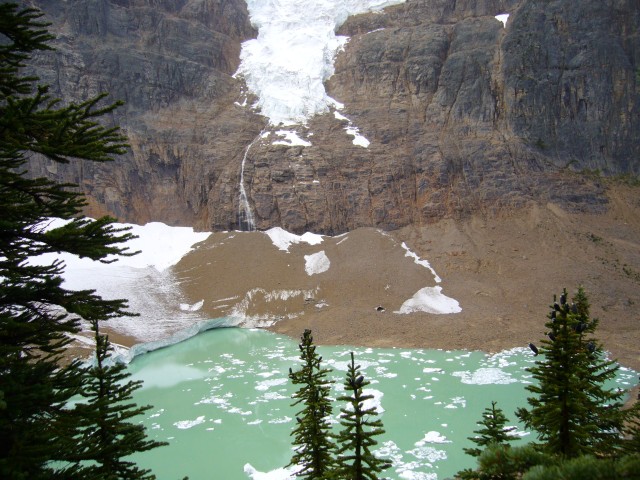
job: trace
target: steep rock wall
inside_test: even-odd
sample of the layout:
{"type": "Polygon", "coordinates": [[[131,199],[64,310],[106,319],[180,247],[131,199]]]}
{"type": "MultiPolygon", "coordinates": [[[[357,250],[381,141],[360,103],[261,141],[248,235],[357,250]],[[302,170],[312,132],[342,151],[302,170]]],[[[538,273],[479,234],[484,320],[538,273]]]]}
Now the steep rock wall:
{"type": "Polygon", "coordinates": [[[165,2],[83,0],[61,9],[59,2],[35,1],[48,14],[59,36],[57,54],[39,56],[38,74],[65,98],[81,99],[104,90],[128,103],[114,118],[130,137],[131,153],[108,165],[79,164],[66,169],[34,160],[35,171],[82,184],[96,212],[111,212],[123,219],[139,222],[156,220],[208,229],[238,228],[240,165],[245,158],[245,186],[259,229],[279,225],[290,230],[335,233],[365,225],[390,229],[437,219],[518,207],[532,201],[556,201],[568,208],[594,210],[605,208],[602,185],[574,172],[598,170],[609,175],[640,173],[640,94],[636,73],[640,65],[640,8],[634,0],[539,1],[535,0],[410,0],[383,13],[350,17],[338,32],[352,38],[336,60],[336,73],[327,83],[328,94],[345,104],[343,112],[372,143],[366,149],[353,144],[343,122],[330,114],[315,117],[298,130],[312,140],[310,147],[276,145],[265,118],[236,103],[242,99],[243,83],[231,77],[237,67],[241,42],[255,35],[243,1],[200,0],[165,2]],[[506,12],[511,14],[505,28],[494,16],[506,12]]]}

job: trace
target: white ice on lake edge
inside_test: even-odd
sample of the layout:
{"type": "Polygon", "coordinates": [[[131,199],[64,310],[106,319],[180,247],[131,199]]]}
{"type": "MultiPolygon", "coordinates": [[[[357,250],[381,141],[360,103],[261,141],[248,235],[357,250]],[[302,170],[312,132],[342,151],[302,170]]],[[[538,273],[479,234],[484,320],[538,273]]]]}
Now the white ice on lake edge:
{"type": "MultiPolygon", "coordinates": [[[[157,221],[143,226],[131,224],[114,224],[115,228],[130,227],[130,232],[138,237],[126,243],[130,251],[140,251],[137,255],[130,257],[118,257],[117,261],[107,264],[65,253],[44,255],[31,259],[31,263],[45,265],[59,259],[65,261],[64,287],[73,290],[93,289],[105,299],[128,298],[130,311],[140,313],[140,318],[123,317],[110,320],[109,324],[114,330],[145,342],[118,353],[121,359],[127,361],[139,354],[184,340],[203,331],[222,326],[235,326],[251,319],[244,319],[242,309],[237,309],[227,318],[205,319],[198,313],[204,305],[204,299],[192,304],[185,303],[176,286],[176,281],[171,268],[198,243],[210,237],[211,232],[194,232],[192,228],[182,227],[170,227],[157,221]]],[[[437,313],[453,313],[460,311],[457,301],[443,295],[440,286],[423,288],[403,305],[399,313],[422,311],[437,313]]],[[[313,246],[322,244],[326,237],[308,232],[302,235],[291,234],[278,226],[259,234],[267,234],[275,247],[288,253],[291,245],[303,243],[313,246]]],[[[330,270],[331,262],[324,249],[313,254],[304,256],[304,267],[307,275],[316,275],[330,270]]],[[[281,301],[296,295],[312,295],[313,292],[301,291],[281,292],[261,292],[267,299],[276,294],[281,301]]],[[[432,271],[437,281],[441,281],[428,263],[409,250],[406,244],[402,244],[407,256],[412,257],[416,263],[432,271]]],[[[43,224],[43,228],[57,228],[66,223],[58,219],[51,219],[43,224]]],[[[271,324],[278,319],[272,319],[259,325],[271,324]]]]}

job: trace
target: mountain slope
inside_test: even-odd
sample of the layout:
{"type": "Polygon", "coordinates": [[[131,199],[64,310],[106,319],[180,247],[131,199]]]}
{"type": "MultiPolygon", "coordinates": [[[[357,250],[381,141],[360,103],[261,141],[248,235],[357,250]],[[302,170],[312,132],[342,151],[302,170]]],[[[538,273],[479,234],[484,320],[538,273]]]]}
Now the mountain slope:
{"type": "Polygon", "coordinates": [[[36,72],[64,99],[80,100],[104,90],[128,103],[114,117],[130,137],[131,152],[112,164],[60,166],[33,159],[32,172],[79,183],[90,197],[92,214],[111,213],[123,220],[141,223],[152,220],[207,229],[238,228],[241,166],[244,162],[244,186],[259,229],[277,225],[294,232],[338,233],[365,225],[391,229],[480,213],[497,213],[537,202],[553,201],[571,210],[605,211],[606,199],[602,185],[574,172],[598,171],[608,175],[640,174],[640,96],[635,75],[640,63],[640,8],[634,0],[597,1],[537,0],[470,1],[411,0],[378,13],[349,17],[337,32],[351,38],[335,61],[335,73],[326,83],[327,94],[345,105],[338,116],[330,113],[313,117],[305,125],[290,128],[312,145],[288,144],[267,119],[249,108],[254,100],[241,79],[232,77],[240,63],[241,43],[258,35],[244,1],[191,0],[149,3],[141,0],[80,0],[72,3],[37,0],[32,3],[44,10],[57,36],[57,52],[36,58],[36,72]],[[370,143],[366,149],[346,129],[355,127],[370,143]],[[505,27],[494,15],[511,13],[505,27]]]}

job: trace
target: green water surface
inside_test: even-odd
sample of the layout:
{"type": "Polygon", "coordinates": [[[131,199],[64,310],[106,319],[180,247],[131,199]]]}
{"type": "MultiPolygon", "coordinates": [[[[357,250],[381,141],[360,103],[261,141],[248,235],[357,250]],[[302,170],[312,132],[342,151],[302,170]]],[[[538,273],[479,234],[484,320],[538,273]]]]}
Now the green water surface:
{"type": "MultiPolygon", "coordinates": [[[[160,480],[188,477],[192,480],[285,479],[277,470],[287,465],[291,457],[291,433],[299,407],[291,407],[291,395],[295,390],[288,380],[288,369],[300,367],[297,341],[264,331],[232,328],[221,328],[203,333],[178,344],[136,357],[129,367],[134,380],[144,380],[144,387],[135,394],[136,403],[153,405],[144,418],[150,438],[170,442],[168,446],[137,455],[135,459],[142,467],[151,468],[160,480]]],[[[391,459],[393,466],[383,476],[390,479],[431,480],[448,478],[462,468],[475,466],[474,460],[463,453],[462,449],[473,445],[468,439],[486,407],[495,399],[523,438],[518,443],[532,439],[515,420],[514,409],[526,405],[526,386],[531,376],[524,370],[536,360],[528,348],[518,348],[490,356],[481,352],[333,347],[317,347],[325,366],[333,370],[336,398],[340,395],[350,351],[354,351],[380,412],[387,433],[379,437],[379,454],[391,459]]],[[[621,388],[631,388],[636,372],[621,368],[617,381],[621,388]]],[[[336,402],[333,416],[337,419],[341,405],[336,402]]]]}

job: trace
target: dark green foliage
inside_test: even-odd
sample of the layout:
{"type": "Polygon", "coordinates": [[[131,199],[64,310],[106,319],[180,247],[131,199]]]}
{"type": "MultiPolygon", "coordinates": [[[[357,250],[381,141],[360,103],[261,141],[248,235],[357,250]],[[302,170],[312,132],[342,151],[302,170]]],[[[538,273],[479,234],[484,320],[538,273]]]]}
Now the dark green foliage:
{"type": "Polygon", "coordinates": [[[126,230],[114,228],[113,219],[105,218],[92,222],[76,218],[84,205],[84,199],[73,185],[60,185],[43,178],[28,179],[25,168],[29,157],[38,153],[53,162],[65,163],[74,158],[105,162],[126,149],[125,139],[115,127],[103,127],[95,121],[116,108],[117,104],[98,107],[103,95],[79,104],[62,105],[47,95],[47,87],[36,86],[37,78],[21,75],[21,69],[34,51],[50,49],[46,44],[51,38],[37,11],[3,3],[0,7],[0,140],[0,332],[0,476],[4,479],[27,479],[52,478],[60,475],[69,478],[80,473],[73,463],[80,453],[68,425],[80,424],[82,419],[67,408],[70,398],[83,392],[85,374],[79,362],[64,360],[65,347],[71,342],[70,336],[78,332],[80,317],[95,322],[127,314],[125,300],[104,301],[92,291],[71,291],[63,288],[61,275],[64,265],[58,260],[47,266],[30,263],[30,259],[44,253],[67,252],[96,260],[109,261],[107,256],[125,253],[120,244],[132,237],[126,230]],[[46,229],[50,216],[69,221],[64,227],[46,229]]]}
{"type": "Polygon", "coordinates": [[[622,392],[605,388],[603,383],[615,377],[618,368],[614,362],[605,359],[601,344],[592,336],[599,322],[589,317],[589,304],[583,289],[579,288],[570,305],[565,288],[558,303],[554,300],[546,327],[552,340],[542,340],[541,357],[529,371],[537,382],[526,388],[535,395],[527,399],[531,409],[520,408],[517,412],[518,417],[525,423],[526,427],[536,431],[543,449],[550,454],[571,458],[589,454],[610,456],[619,445],[623,416],[620,411],[622,392]]]}
{"type": "MultiPolygon", "coordinates": [[[[494,452],[486,455],[487,459],[484,463],[479,462],[478,471],[466,469],[457,473],[458,478],[471,480],[483,478],[503,478],[500,475],[508,475],[504,478],[511,478],[506,472],[512,472],[520,463],[511,460],[509,464],[499,465],[498,458],[507,458],[508,442],[516,440],[510,433],[517,427],[505,427],[508,420],[500,408],[496,408],[497,402],[493,401],[491,407],[486,408],[483,414],[483,419],[477,424],[483,427],[473,432],[478,435],[468,438],[481,448],[463,448],[464,452],[471,456],[480,457],[486,449],[494,452]],[[491,470],[487,471],[483,470],[488,465],[491,470]],[[504,468],[505,472],[495,473],[504,468]]],[[[530,451],[526,450],[516,452],[516,459],[530,451]]]]}
{"type": "Polygon", "coordinates": [[[637,402],[628,410],[624,411],[625,417],[625,423],[623,431],[625,439],[623,443],[623,450],[627,453],[632,454],[640,452],[640,397],[637,402]]]}
{"type": "Polygon", "coordinates": [[[553,457],[550,457],[540,452],[533,445],[527,445],[520,447],[512,447],[502,444],[489,444],[478,458],[478,465],[477,470],[472,470],[468,469],[457,473],[457,478],[468,480],[514,480],[522,478],[522,472],[525,472],[535,465],[545,465],[553,461],[553,457]]]}
{"type": "MultiPolygon", "coordinates": [[[[477,424],[483,427],[474,431],[477,435],[473,437],[467,437],[480,447],[485,447],[491,444],[504,444],[517,439],[510,434],[517,427],[505,427],[508,420],[500,408],[496,408],[497,402],[493,401],[491,407],[486,408],[483,414],[483,419],[477,424]]],[[[483,450],[477,448],[463,448],[464,452],[470,456],[479,457],[483,450]]]]}
{"type": "Polygon", "coordinates": [[[300,389],[292,396],[295,400],[292,406],[301,404],[305,407],[296,416],[297,423],[291,434],[294,438],[295,452],[289,465],[300,467],[297,476],[312,479],[320,479],[329,478],[334,466],[332,452],[335,446],[331,439],[329,418],[332,412],[332,406],[329,396],[331,382],[326,378],[330,371],[321,367],[322,358],[316,352],[311,331],[307,329],[303,334],[299,347],[302,366],[301,370],[294,372],[290,370],[289,377],[294,385],[301,385],[300,389]]]}
{"type": "Polygon", "coordinates": [[[133,462],[122,459],[136,452],[146,451],[166,444],[147,440],[143,424],[133,422],[134,418],[152,407],[148,406],[140,407],[131,402],[133,392],[141,387],[142,381],[127,381],[130,375],[123,364],[113,363],[109,361],[109,354],[112,349],[107,336],[100,334],[98,322],[94,322],[96,346],[96,356],[94,365],[85,369],[86,382],[81,393],[84,400],[76,405],[69,418],[79,420],[72,428],[75,434],[71,439],[76,457],[71,459],[86,477],[104,479],[152,479],[156,477],[147,470],[139,469],[133,462]]]}
{"type": "Polygon", "coordinates": [[[539,465],[531,468],[522,478],[524,480],[607,480],[640,479],[640,455],[636,454],[617,459],[605,458],[607,459],[601,459],[590,456],[583,456],[567,460],[555,465],[539,465]]]}
{"type": "Polygon", "coordinates": [[[380,419],[372,419],[378,415],[375,407],[365,408],[364,403],[374,397],[363,393],[363,388],[370,384],[360,373],[360,365],[356,366],[353,352],[351,352],[351,363],[349,364],[344,386],[346,394],[338,398],[339,401],[347,402],[347,407],[341,409],[340,422],[343,428],[337,438],[338,448],[336,452],[338,456],[338,463],[337,478],[348,480],[376,480],[378,474],[391,466],[389,462],[373,455],[370,449],[378,443],[374,437],[384,433],[383,425],[380,419]]]}

